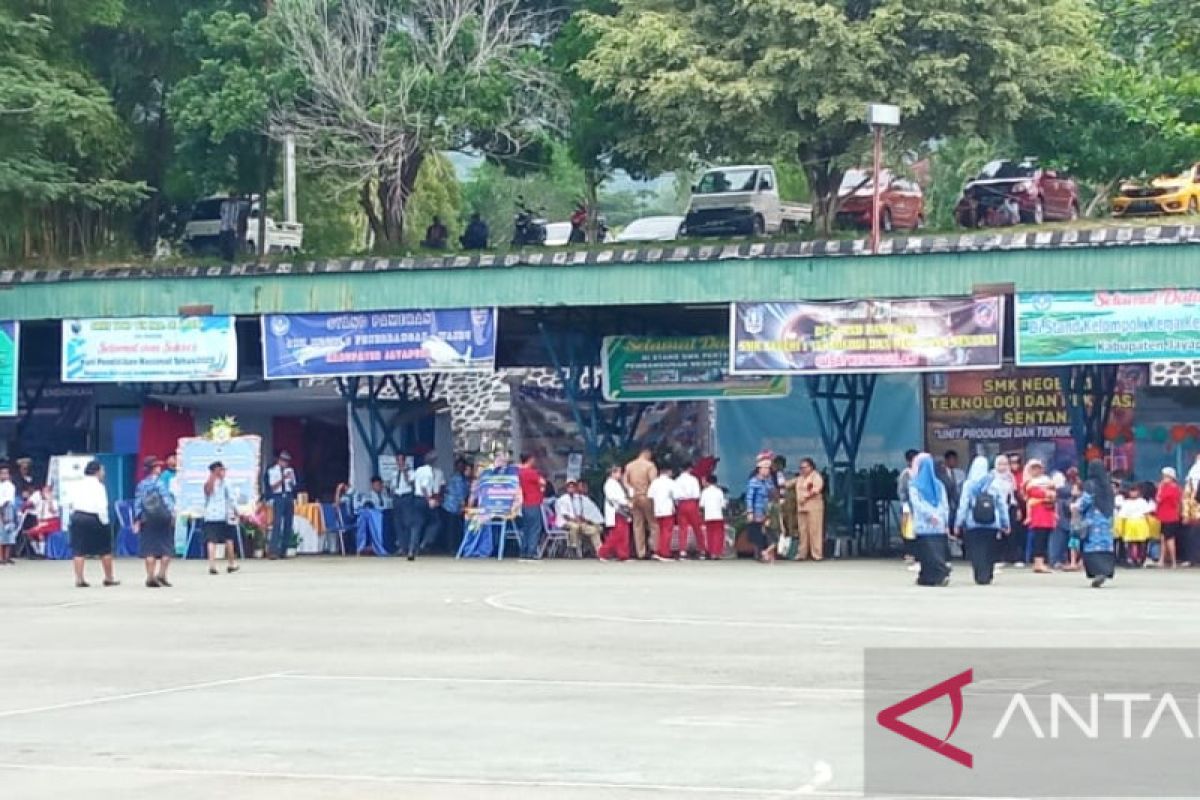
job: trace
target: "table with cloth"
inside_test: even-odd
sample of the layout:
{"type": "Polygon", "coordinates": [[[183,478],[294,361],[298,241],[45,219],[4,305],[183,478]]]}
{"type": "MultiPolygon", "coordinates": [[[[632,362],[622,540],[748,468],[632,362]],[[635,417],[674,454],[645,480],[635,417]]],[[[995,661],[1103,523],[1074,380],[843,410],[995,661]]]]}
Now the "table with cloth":
{"type": "MultiPolygon", "coordinates": [[[[293,529],[298,541],[297,552],[304,554],[316,554],[321,552],[321,538],[325,531],[325,527],[321,503],[301,502],[297,501],[294,506],[293,529]]],[[[268,537],[274,521],[273,505],[266,502],[263,512],[268,537]]]]}
{"type": "Polygon", "coordinates": [[[388,553],[384,540],[384,512],[379,509],[368,507],[359,510],[356,523],[356,553],[361,555],[369,546],[376,555],[382,556],[388,553]]]}

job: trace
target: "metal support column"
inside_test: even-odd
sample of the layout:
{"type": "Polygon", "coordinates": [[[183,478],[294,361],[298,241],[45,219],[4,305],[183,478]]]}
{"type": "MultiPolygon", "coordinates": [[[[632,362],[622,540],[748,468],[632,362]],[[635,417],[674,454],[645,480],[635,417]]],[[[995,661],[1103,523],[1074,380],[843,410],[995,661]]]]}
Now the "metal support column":
{"type": "Polygon", "coordinates": [[[854,535],[856,519],[856,464],[867,417],[877,380],[877,375],[844,375],[835,374],[806,377],[807,388],[818,424],[829,465],[830,477],[830,491],[837,502],[843,505],[848,534],[854,535]]]}
{"type": "Polygon", "coordinates": [[[1064,368],[1060,372],[1060,380],[1073,438],[1079,455],[1082,460],[1090,446],[1103,450],[1105,429],[1109,421],[1118,381],[1118,367],[1114,365],[1078,365],[1064,368]]]}

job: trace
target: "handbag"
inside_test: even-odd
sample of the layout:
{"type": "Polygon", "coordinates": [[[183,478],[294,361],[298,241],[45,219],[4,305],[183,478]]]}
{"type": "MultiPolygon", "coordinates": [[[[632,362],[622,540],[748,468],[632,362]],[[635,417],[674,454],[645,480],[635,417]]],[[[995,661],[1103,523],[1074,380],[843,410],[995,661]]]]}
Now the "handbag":
{"type": "Polygon", "coordinates": [[[152,524],[165,524],[171,521],[172,515],[160,493],[152,490],[142,501],[142,516],[143,520],[152,524]]]}
{"type": "Polygon", "coordinates": [[[797,537],[784,534],[779,537],[776,550],[777,557],[787,560],[794,560],[797,554],[799,541],[797,537]]]}

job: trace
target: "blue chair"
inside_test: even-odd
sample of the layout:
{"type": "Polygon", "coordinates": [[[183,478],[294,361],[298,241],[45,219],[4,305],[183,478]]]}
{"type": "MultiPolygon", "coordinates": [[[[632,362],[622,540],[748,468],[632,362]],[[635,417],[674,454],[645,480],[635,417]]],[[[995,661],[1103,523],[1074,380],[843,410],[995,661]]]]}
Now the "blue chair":
{"type": "Polygon", "coordinates": [[[64,524],[61,530],[47,535],[45,541],[45,557],[49,560],[69,560],[73,558],[73,552],[70,546],[68,524],[64,519],[64,524]]]}
{"type": "MultiPolygon", "coordinates": [[[[207,560],[207,543],[203,531],[203,520],[198,518],[193,518],[188,522],[187,538],[183,553],[183,559],[207,560]]],[[[245,559],[245,549],[241,525],[234,525],[235,537],[235,542],[238,552],[239,558],[245,559]]]]}
{"type": "MultiPolygon", "coordinates": [[[[349,523],[343,515],[341,508],[336,504],[320,503],[325,537],[336,536],[338,551],[342,556],[346,555],[344,535],[347,531],[355,530],[355,526],[349,523]]],[[[326,542],[322,542],[322,553],[326,550],[326,542]]]]}
{"type": "Polygon", "coordinates": [[[118,528],[116,553],[118,557],[137,557],[139,552],[138,537],[134,529],[134,502],[127,500],[122,500],[115,503],[116,517],[118,528]]]}

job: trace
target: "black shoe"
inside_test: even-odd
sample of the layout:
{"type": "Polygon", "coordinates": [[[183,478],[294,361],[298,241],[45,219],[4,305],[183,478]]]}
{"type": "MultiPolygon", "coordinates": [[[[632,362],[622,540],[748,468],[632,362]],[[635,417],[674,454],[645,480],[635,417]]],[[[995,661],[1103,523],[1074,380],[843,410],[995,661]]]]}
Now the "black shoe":
{"type": "Polygon", "coordinates": [[[407,561],[412,562],[416,560],[416,555],[413,553],[409,553],[407,556],[407,561]]]}
{"type": "Polygon", "coordinates": [[[160,588],[162,585],[157,579],[153,578],[148,578],[145,582],[146,588],[160,588]]]}
{"type": "Polygon", "coordinates": [[[118,580],[113,579],[111,580],[107,579],[102,582],[105,587],[114,587],[119,586],[121,582],[118,580]]]}
{"type": "Polygon", "coordinates": [[[218,570],[215,568],[210,568],[208,572],[209,572],[210,575],[215,576],[219,574],[218,570]]]}
{"type": "Polygon", "coordinates": [[[234,565],[227,567],[227,573],[231,574],[240,571],[240,566],[234,565]]]}
{"type": "Polygon", "coordinates": [[[160,587],[171,588],[172,584],[169,582],[165,576],[160,576],[155,579],[160,587]]]}
{"type": "Polygon", "coordinates": [[[1091,584],[1092,588],[1100,588],[1106,583],[1107,579],[1105,576],[1099,576],[1092,580],[1091,584]]]}
{"type": "Polygon", "coordinates": [[[90,588],[90,584],[85,581],[81,580],[76,582],[76,588],[90,588]]]}

